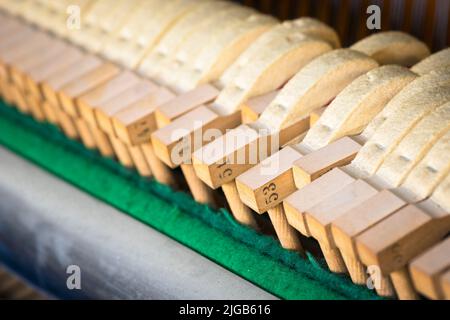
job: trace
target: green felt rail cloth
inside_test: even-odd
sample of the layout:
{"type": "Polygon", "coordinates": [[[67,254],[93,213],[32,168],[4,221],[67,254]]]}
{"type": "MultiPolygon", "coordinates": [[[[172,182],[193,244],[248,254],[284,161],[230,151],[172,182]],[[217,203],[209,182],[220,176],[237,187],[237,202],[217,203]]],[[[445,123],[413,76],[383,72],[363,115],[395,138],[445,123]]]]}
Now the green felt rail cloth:
{"type": "Polygon", "coordinates": [[[0,101],[0,143],[11,150],[64,180],[185,245],[278,297],[285,299],[378,299],[374,292],[364,287],[352,284],[348,277],[329,273],[320,261],[316,261],[310,254],[306,260],[294,253],[283,249],[273,238],[259,234],[254,231],[235,222],[226,210],[215,211],[206,206],[198,204],[188,195],[182,192],[175,192],[168,187],[151,180],[141,178],[135,171],[126,169],[112,159],[103,158],[96,152],[85,148],[79,142],[68,139],[54,126],[38,122],[0,101]]]}

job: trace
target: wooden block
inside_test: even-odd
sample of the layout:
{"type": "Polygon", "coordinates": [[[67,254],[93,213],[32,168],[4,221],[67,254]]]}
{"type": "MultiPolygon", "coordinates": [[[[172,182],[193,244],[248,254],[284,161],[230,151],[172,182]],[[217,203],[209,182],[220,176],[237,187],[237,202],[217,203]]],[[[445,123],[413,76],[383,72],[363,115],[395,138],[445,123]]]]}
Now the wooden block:
{"type": "Polygon", "coordinates": [[[404,206],[407,203],[388,190],[383,190],[345,213],[332,222],[332,232],[334,241],[341,251],[343,255],[350,255],[356,259],[358,256],[355,245],[355,238],[359,235],[404,206]]]}
{"type": "MultiPolygon", "coordinates": [[[[120,69],[114,65],[109,63],[105,63],[65,85],[59,92],[59,97],[63,110],[73,117],[77,117],[82,116],[87,121],[92,121],[93,111],[91,106],[95,106],[95,104],[91,104],[89,98],[93,100],[97,99],[101,101],[102,94],[107,95],[109,98],[115,91],[116,87],[113,88],[113,92],[109,91],[108,84],[113,82],[120,73],[120,69]],[[89,113],[89,117],[84,114],[89,113]],[[80,112],[82,108],[84,112],[80,112]]],[[[92,124],[96,122],[91,122],[92,124]]]]}
{"type": "Polygon", "coordinates": [[[236,178],[237,187],[240,195],[240,199],[248,206],[259,213],[264,213],[270,208],[282,202],[285,197],[297,190],[294,181],[292,173],[292,164],[297,160],[303,156],[301,152],[293,148],[288,146],[261,162],[261,163],[245,172],[236,178]]]}
{"type": "Polygon", "coordinates": [[[11,103],[15,105],[19,110],[21,112],[25,114],[29,114],[31,112],[30,107],[29,107],[24,95],[22,93],[17,87],[13,85],[9,85],[9,90],[11,99],[11,103]]]}
{"type": "Polygon", "coordinates": [[[183,115],[197,107],[201,105],[206,104],[213,101],[219,94],[219,90],[215,86],[208,84],[203,85],[195,89],[180,95],[171,100],[164,104],[159,106],[155,111],[156,122],[159,128],[164,127],[175,119],[183,115]]]}
{"type": "Polygon", "coordinates": [[[36,48],[45,44],[45,42],[49,40],[49,37],[44,35],[29,28],[25,28],[16,34],[4,38],[7,38],[0,43],[0,74],[2,78],[11,81],[11,68],[26,57],[30,53],[34,52],[35,56],[38,55],[35,51],[39,52],[43,50],[36,48]],[[42,44],[38,41],[44,42],[42,44]]]}
{"type": "Polygon", "coordinates": [[[13,107],[17,107],[14,103],[13,88],[14,90],[15,86],[11,85],[9,81],[7,81],[4,79],[0,79],[0,81],[2,88],[2,97],[7,103],[13,107]]]}
{"type": "Polygon", "coordinates": [[[226,183],[233,181],[240,173],[249,169],[259,162],[257,158],[260,153],[260,136],[256,130],[246,125],[241,125],[235,129],[228,132],[224,135],[217,138],[206,146],[193,154],[193,161],[197,176],[211,188],[215,189],[226,183]],[[250,155],[255,155],[253,159],[249,159],[250,155]],[[236,169],[241,171],[236,174],[236,169]]]}
{"type": "Polygon", "coordinates": [[[217,208],[213,193],[212,194],[211,189],[207,188],[204,184],[196,175],[193,165],[189,164],[181,164],[180,167],[188,185],[190,191],[194,200],[202,204],[206,204],[214,208],[217,208]]]}
{"type": "Polygon", "coordinates": [[[113,66],[113,76],[96,87],[85,93],[77,98],[72,112],[78,112],[91,126],[99,126],[96,118],[95,111],[97,107],[107,102],[122,92],[122,85],[125,86],[124,90],[126,90],[139,82],[139,78],[132,72],[119,70],[117,66],[113,66]],[[129,78],[131,83],[130,85],[126,85],[126,79],[129,78]]]}
{"type": "Polygon", "coordinates": [[[7,81],[2,80],[1,75],[0,77],[0,95],[4,96],[2,95],[6,94],[4,93],[7,89],[7,81]]]}
{"type": "Polygon", "coordinates": [[[416,205],[409,205],[403,208],[365,232],[357,238],[357,250],[360,257],[364,264],[369,265],[376,265],[381,271],[383,275],[390,275],[398,297],[403,300],[419,299],[415,289],[408,270],[407,265],[413,258],[439,241],[450,231],[450,221],[448,213],[438,206],[430,199],[428,199],[416,205]]]}
{"type": "Polygon", "coordinates": [[[241,106],[242,118],[242,123],[249,123],[257,121],[259,117],[262,113],[267,107],[275,98],[278,94],[280,90],[277,90],[264,95],[258,96],[250,99],[245,103],[241,106]]]}
{"type": "Polygon", "coordinates": [[[85,120],[79,117],[73,117],[74,124],[81,140],[84,146],[89,149],[96,149],[97,145],[89,126],[85,120]]]}
{"type": "MultiPolygon", "coordinates": [[[[355,238],[370,227],[402,207],[406,203],[387,190],[384,190],[353,208],[338,218],[333,222],[331,227],[333,239],[341,254],[354,283],[359,284],[365,284],[367,275],[366,270],[357,253],[355,245],[355,238]]],[[[393,293],[390,285],[388,291],[383,284],[389,282],[387,276],[379,278],[379,274],[377,279],[372,279],[378,294],[382,296],[392,296],[393,293]]]]}
{"type": "Polygon", "coordinates": [[[450,267],[450,238],[448,238],[427,251],[411,263],[410,268],[411,276],[415,287],[420,293],[428,298],[436,300],[445,299],[444,290],[441,278],[450,267]]]}
{"type": "Polygon", "coordinates": [[[174,176],[172,171],[159,160],[154,153],[154,149],[150,142],[148,143],[144,143],[139,145],[144,155],[145,159],[149,166],[155,179],[159,182],[163,184],[167,185],[175,189],[179,186],[174,176]]]}
{"type": "Polygon", "coordinates": [[[15,87],[9,84],[9,82],[5,81],[1,81],[2,85],[2,98],[9,104],[13,106],[14,106],[14,99],[13,92],[12,92],[15,87]]]}
{"type": "Polygon", "coordinates": [[[24,24],[19,22],[19,20],[11,18],[5,15],[3,16],[2,16],[0,20],[2,24],[1,23],[0,32],[0,36],[1,38],[5,38],[12,34],[16,33],[22,28],[24,28],[24,24]]]}
{"type": "Polygon", "coordinates": [[[377,190],[361,180],[358,180],[344,187],[341,191],[332,195],[325,200],[306,210],[305,219],[310,234],[318,241],[323,252],[328,265],[331,271],[336,272],[345,272],[347,269],[340,253],[335,243],[331,233],[331,226],[332,222],[357,204],[367,199],[376,194],[377,190]]]}
{"type": "Polygon", "coordinates": [[[97,125],[92,125],[83,119],[87,125],[91,132],[95,142],[96,146],[103,157],[113,157],[114,155],[114,150],[111,141],[109,137],[106,133],[99,129],[97,125]]]}
{"type": "Polygon", "coordinates": [[[450,230],[450,216],[442,209],[431,203],[431,200],[426,200],[418,206],[414,205],[409,205],[403,208],[363,233],[356,238],[358,254],[365,265],[378,265],[385,275],[404,268],[409,261],[444,237],[450,230]],[[428,210],[423,210],[419,207],[427,208],[428,210]]]}
{"type": "Polygon", "coordinates": [[[336,168],[316,180],[310,184],[305,186],[292,194],[284,200],[284,205],[286,214],[291,225],[304,235],[310,237],[311,234],[306,224],[305,214],[308,209],[313,207],[339,190],[344,187],[355,181],[355,179],[340,169],[336,168]],[[299,226],[302,228],[297,228],[299,226]]]}
{"type": "Polygon", "coordinates": [[[361,149],[361,145],[348,137],[344,137],[327,146],[306,155],[295,162],[293,167],[293,171],[295,182],[298,188],[309,183],[334,168],[348,164],[354,159],[357,153],[361,149]]]}
{"type": "Polygon", "coordinates": [[[268,214],[276,232],[278,238],[283,248],[300,252],[304,252],[303,248],[291,225],[290,226],[285,216],[283,207],[280,205],[268,210],[268,214]]]}
{"type": "MultiPolygon", "coordinates": [[[[156,85],[148,81],[135,79],[138,81],[135,85],[130,86],[126,83],[132,83],[136,80],[131,81],[126,79],[126,77],[122,77],[121,81],[112,80],[111,82],[116,82],[117,87],[116,94],[111,98],[102,103],[95,106],[95,114],[99,127],[108,134],[115,135],[112,118],[115,114],[123,110],[155,92],[158,88],[156,85]],[[123,84],[119,83],[123,81],[123,84]]],[[[112,84],[108,82],[108,86],[112,86],[112,84]]]]}
{"type": "Polygon", "coordinates": [[[171,91],[161,86],[157,91],[150,94],[141,100],[116,113],[113,117],[113,125],[117,136],[126,143],[133,146],[148,142],[150,141],[151,135],[157,128],[155,116],[156,107],[162,105],[168,101],[172,100],[175,96],[171,91]]]}
{"type": "Polygon", "coordinates": [[[217,188],[223,184],[231,181],[276,151],[287,141],[291,140],[305,132],[309,127],[309,117],[300,119],[289,127],[284,128],[272,135],[263,136],[264,132],[267,134],[270,130],[261,131],[248,125],[242,125],[235,129],[228,132],[194,153],[193,160],[198,176],[207,184],[212,188],[217,188]]]}
{"type": "Polygon", "coordinates": [[[18,33],[23,29],[29,26],[18,19],[12,18],[11,16],[5,15],[1,17],[0,35],[2,39],[0,43],[4,41],[9,37],[14,35],[18,33]]]}
{"type": "Polygon", "coordinates": [[[52,105],[59,108],[60,104],[57,92],[61,90],[65,86],[71,82],[79,78],[97,68],[103,63],[101,59],[93,55],[87,55],[81,60],[75,62],[53,74],[49,78],[43,82],[42,86],[42,90],[44,94],[46,100],[52,105]]]}
{"type": "Polygon", "coordinates": [[[59,125],[58,120],[57,112],[55,110],[56,108],[52,106],[51,105],[48,101],[42,100],[41,101],[41,107],[45,116],[46,121],[50,123],[55,125],[59,125]]]}
{"type": "Polygon", "coordinates": [[[1,41],[0,42],[0,54],[2,55],[4,54],[12,48],[14,47],[23,46],[36,34],[36,31],[31,28],[32,27],[27,26],[23,26],[20,30],[15,30],[17,31],[13,34],[8,34],[7,36],[3,36],[1,41]]]}
{"type": "Polygon", "coordinates": [[[0,81],[4,86],[5,88],[5,84],[8,84],[9,82],[6,72],[6,70],[5,69],[0,67],[0,81]]]}
{"type": "Polygon", "coordinates": [[[41,101],[40,99],[28,94],[24,94],[24,98],[30,111],[30,112],[34,119],[41,122],[45,120],[45,114],[41,107],[41,101]]]}
{"type": "Polygon", "coordinates": [[[80,137],[74,122],[73,118],[68,115],[60,109],[55,107],[55,111],[57,115],[57,121],[59,124],[62,131],[67,137],[75,140],[79,138],[80,137]]]}
{"type": "Polygon", "coordinates": [[[335,245],[334,240],[331,235],[331,224],[337,219],[349,210],[355,207],[357,203],[361,203],[376,194],[377,190],[362,180],[356,180],[330,196],[325,200],[306,210],[306,220],[312,236],[320,242],[324,241],[330,246],[334,247],[335,245]]]}
{"type": "Polygon", "coordinates": [[[256,211],[261,213],[266,211],[267,209],[280,203],[295,190],[304,186],[335,167],[343,165],[351,161],[356,153],[354,150],[360,148],[360,145],[349,138],[344,138],[332,143],[333,147],[329,146],[310,153],[309,149],[300,144],[282,149],[279,153],[269,157],[253,168],[240,175],[236,180],[237,185],[240,192],[242,201],[256,211]],[[292,167],[298,170],[294,164],[298,163],[303,167],[302,159],[308,157],[305,168],[311,169],[315,174],[311,176],[313,179],[307,182],[303,180],[295,185],[294,176],[292,172],[292,167]]]}
{"type": "Polygon", "coordinates": [[[243,225],[247,226],[257,231],[260,231],[260,228],[254,214],[252,210],[248,207],[240,200],[238,191],[235,182],[231,182],[226,184],[222,185],[222,189],[228,203],[231,211],[236,221],[243,225]]]}
{"type": "Polygon", "coordinates": [[[59,40],[53,39],[49,41],[45,51],[38,54],[35,51],[29,54],[22,60],[18,63],[13,65],[11,68],[11,76],[12,80],[21,90],[25,90],[25,75],[31,71],[35,67],[43,63],[50,65],[56,57],[62,55],[69,45],[59,40]]]}
{"type": "Polygon", "coordinates": [[[240,110],[228,116],[221,116],[205,106],[201,106],[178,118],[166,126],[156,131],[152,135],[152,142],[157,156],[171,168],[175,168],[183,162],[190,163],[192,152],[203,146],[206,142],[203,133],[209,129],[214,129],[218,132],[223,133],[227,129],[236,127],[240,122],[240,110]]]}
{"type": "Polygon", "coordinates": [[[42,97],[41,85],[54,74],[63,69],[68,67],[76,62],[81,60],[84,55],[81,51],[73,47],[67,47],[61,55],[56,58],[52,59],[52,63],[45,62],[35,67],[25,74],[25,90],[37,97],[42,97]]]}
{"type": "Polygon", "coordinates": [[[11,73],[11,69],[13,65],[18,63],[26,57],[29,53],[33,51],[36,45],[34,41],[30,45],[26,45],[22,43],[18,43],[10,46],[6,48],[0,52],[0,74],[3,80],[12,82],[11,73]]]}
{"type": "Polygon", "coordinates": [[[51,39],[49,35],[39,32],[29,33],[26,38],[22,39],[23,42],[13,46],[1,53],[0,57],[2,66],[3,68],[7,68],[7,73],[10,77],[10,69],[12,65],[21,63],[21,61],[25,60],[31,55],[36,55],[36,52],[39,52],[44,49],[50,42],[51,44],[51,39]]]}
{"type": "Polygon", "coordinates": [[[134,164],[139,174],[143,177],[147,177],[147,178],[152,176],[152,172],[150,168],[143,152],[140,146],[130,146],[128,145],[127,147],[134,164]]]}
{"type": "Polygon", "coordinates": [[[117,138],[113,135],[106,135],[108,136],[115,154],[122,165],[127,168],[132,168],[134,167],[134,163],[126,144],[124,144],[121,140],[117,138]]]}

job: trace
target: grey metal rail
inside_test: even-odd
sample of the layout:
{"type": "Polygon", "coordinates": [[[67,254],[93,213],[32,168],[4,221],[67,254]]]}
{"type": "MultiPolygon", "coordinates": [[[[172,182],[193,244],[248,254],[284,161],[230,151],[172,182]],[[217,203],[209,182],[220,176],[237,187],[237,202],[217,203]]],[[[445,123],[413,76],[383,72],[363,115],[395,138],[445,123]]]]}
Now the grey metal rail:
{"type": "Polygon", "coordinates": [[[116,299],[274,299],[275,297],[186,247],[71,186],[5,149],[0,146],[0,261],[52,295],[61,298],[116,299]],[[81,283],[81,290],[68,288],[67,279],[71,288],[81,283]]]}

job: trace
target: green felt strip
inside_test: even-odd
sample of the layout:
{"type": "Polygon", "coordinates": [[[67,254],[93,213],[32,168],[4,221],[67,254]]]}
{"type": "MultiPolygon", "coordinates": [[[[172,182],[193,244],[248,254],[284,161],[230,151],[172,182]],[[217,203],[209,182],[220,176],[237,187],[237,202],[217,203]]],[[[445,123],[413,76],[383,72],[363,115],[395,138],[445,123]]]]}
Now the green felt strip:
{"type": "Polygon", "coordinates": [[[226,210],[214,211],[206,206],[198,204],[187,194],[175,191],[154,181],[141,178],[136,172],[126,169],[112,159],[103,158],[96,152],[86,149],[78,142],[68,139],[55,127],[47,124],[39,123],[1,102],[0,107],[0,143],[11,150],[30,160],[45,169],[95,197],[104,201],[189,247],[226,268],[279,297],[286,299],[379,299],[376,295],[365,287],[353,285],[346,276],[335,275],[324,269],[322,261],[317,261],[309,254],[309,260],[304,260],[294,253],[284,250],[273,238],[259,234],[252,230],[236,223],[226,210]]]}

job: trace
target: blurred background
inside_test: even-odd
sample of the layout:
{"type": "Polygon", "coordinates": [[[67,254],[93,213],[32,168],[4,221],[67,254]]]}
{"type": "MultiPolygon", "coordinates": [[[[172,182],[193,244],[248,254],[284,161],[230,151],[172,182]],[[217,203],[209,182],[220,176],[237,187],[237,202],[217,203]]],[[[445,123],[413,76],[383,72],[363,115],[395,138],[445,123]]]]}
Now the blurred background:
{"type": "Polygon", "coordinates": [[[329,24],[337,30],[345,46],[349,45],[375,31],[368,30],[366,23],[368,15],[365,10],[372,4],[380,6],[382,12],[381,23],[382,31],[391,30],[401,30],[412,34],[426,42],[434,51],[441,49],[450,45],[449,19],[450,15],[450,0],[234,0],[238,2],[256,8],[265,13],[269,13],[278,17],[283,20],[295,18],[301,16],[313,16],[329,24]]]}

